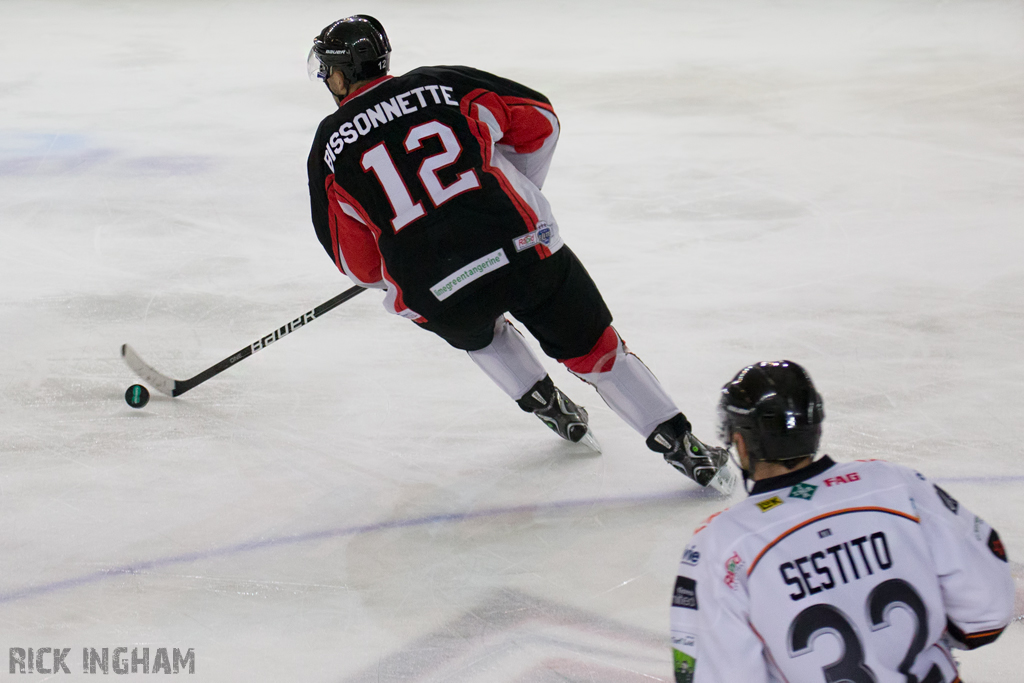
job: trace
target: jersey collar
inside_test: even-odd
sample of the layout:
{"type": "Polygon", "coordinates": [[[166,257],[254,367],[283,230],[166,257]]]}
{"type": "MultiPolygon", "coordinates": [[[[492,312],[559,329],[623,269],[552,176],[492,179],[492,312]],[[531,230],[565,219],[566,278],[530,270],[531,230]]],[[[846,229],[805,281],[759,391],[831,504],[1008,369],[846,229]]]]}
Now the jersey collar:
{"type": "Polygon", "coordinates": [[[792,486],[818,475],[836,464],[827,454],[809,465],[800,469],[777,476],[755,481],[749,495],[755,495],[792,486]]]}
{"type": "Polygon", "coordinates": [[[382,83],[393,78],[391,75],[384,75],[360,87],[360,88],[349,94],[338,104],[339,108],[352,99],[367,92],[382,83]]]}

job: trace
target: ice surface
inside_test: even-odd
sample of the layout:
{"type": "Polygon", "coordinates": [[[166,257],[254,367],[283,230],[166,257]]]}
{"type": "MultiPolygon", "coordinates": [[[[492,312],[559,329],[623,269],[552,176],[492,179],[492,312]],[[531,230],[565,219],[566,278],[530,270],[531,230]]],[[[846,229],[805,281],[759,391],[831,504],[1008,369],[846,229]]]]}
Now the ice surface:
{"type": "MultiPolygon", "coordinates": [[[[118,355],[126,341],[164,373],[187,378],[350,285],[327,260],[309,225],[304,163],[313,131],[333,105],[324,89],[307,81],[304,60],[313,34],[344,13],[370,12],[390,29],[396,73],[424,64],[465,63],[521,80],[552,97],[564,130],[546,188],[564,235],[603,289],[622,335],[667,386],[703,437],[713,442],[715,390],[745,363],[787,357],[807,365],[827,400],[825,450],[841,459],[880,457],[918,467],[999,528],[1012,560],[1024,554],[1021,392],[1024,368],[1024,6],[1019,2],[857,0],[562,2],[372,2],[364,4],[5,0],[0,15],[0,657],[11,647],[71,647],[68,666],[81,677],[81,647],[194,648],[197,681],[669,681],[668,601],[678,556],[696,523],[725,504],[687,483],[556,362],[545,361],[557,383],[590,410],[605,453],[568,446],[507,400],[461,353],[380,308],[379,294],[368,293],[177,400],[156,394],[144,411],[128,409],[121,396],[134,379],[118,355]]],[[[962,656],[964,680],[992,683],[1019,680],[1020,623],[993,645],[962,656]]]]}

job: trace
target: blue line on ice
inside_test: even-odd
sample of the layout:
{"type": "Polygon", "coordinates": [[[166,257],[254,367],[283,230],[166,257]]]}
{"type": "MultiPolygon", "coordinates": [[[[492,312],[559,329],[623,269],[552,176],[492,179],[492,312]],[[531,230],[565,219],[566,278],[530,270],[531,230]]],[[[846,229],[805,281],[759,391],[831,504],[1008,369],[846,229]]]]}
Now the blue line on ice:
{"type": "MultiPolygon", "coordinates": [[[[533,513],[546,513],[564,510],[597,506],[605,507],[639,505],[697,498],[709,498],[715,495],[698,489],[683,490],[635,496],[556,501],[548,503],[495,508],[459,513],[453,513],[386,521],[372,524],[335,528],[295,535],[249,541],[204,551],[200,551],[141,561],[132,564],[117,566],[58,581],[28,586],[0,593],[0,604],[10,603],[67,589],[72,589],[119,575],[136,574],[144,571],[233,555],[266,548],[275,548],[331,538],[360,535],[396,529],[443,523],[457,523],[477,519],[533,513]]],[[[989,484],[1024,482],[1024,475],[953,477],[933,479],[938,483],[989,484]]]]}

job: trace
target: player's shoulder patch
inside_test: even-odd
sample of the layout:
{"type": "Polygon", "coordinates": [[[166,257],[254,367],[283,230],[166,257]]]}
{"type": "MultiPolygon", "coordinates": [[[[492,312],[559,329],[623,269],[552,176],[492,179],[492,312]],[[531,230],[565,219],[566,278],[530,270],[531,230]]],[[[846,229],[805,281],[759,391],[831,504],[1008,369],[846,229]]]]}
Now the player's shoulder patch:
{"type": "Polygon", "coordinates": [[[737,580],[737,576],[746,565],[745,561],[741,557],[738,552],[734,551],[732,555],[726,560],[724,565],[726,572],[723,578],[725,585],[732,590],[736,590],[738,585],[737,580]]]}
{"type": "Polygon", "coordinates": [[[790,490],[788,497],[806,500],[811,500],[813,497],[818,487],[814,485],[802,482],[793,486],[790,490]]]}
{"type": "Polygon", "coordinates": [[[886,479],[896,477],[903,471],[910,472],[909,468],[882,459],[870,458],[841,462],[819,474],[815,478],[815,483],[819,483],[824,490],[832,491],[839,487],[844,491],[849,490],[848,484],[872,485],[878,485],[881,479],[886,479]],[[869,479],[872,483],[867,484],[869,479]]]}
{"type": "Polygon", "coordinates": [[[676,683],[692,683],[694,676],[696,665],[696,659],[691,655],[678,649],[674,649],[674,661],[675,679],[676,683]]]}
{"type": "Polygon", "coordinates": [[[843,474],[836,474],[833,476],[825,478],[823,482],[826,488],[830,488],[841,485],[853,483],[861,481],[861,473],[857,470],[843,474]]]}
{"type": "Polygon", "coordinates": [[[784,504],[784,502],[780,497],[776,495],[761,501],[756,502],[755,505],[763,512],[767,512],[775,508],[784,504]]]}
{"type": "Polygon", "coordinates": [[[939,486],[932,484],[938,496],[947,509],[955,515],[958,514],[959,506],[959,502],[939,486]]]}
{"type": "Polygon", "coordinates": [[[999,559],[1005,562],[1009,562],[1005,550],[1005,549],[997,532],[993,529],[992,529],[989,536],[987,544],[992,553],[999,559]]]}
{"type": "Polygon", "coordinates": [[[697,584],[695,579],[683,576],[677,576],[673,595],[672,606],[695,610],[698,610],[698,606],[696,588],[697,584]]]}

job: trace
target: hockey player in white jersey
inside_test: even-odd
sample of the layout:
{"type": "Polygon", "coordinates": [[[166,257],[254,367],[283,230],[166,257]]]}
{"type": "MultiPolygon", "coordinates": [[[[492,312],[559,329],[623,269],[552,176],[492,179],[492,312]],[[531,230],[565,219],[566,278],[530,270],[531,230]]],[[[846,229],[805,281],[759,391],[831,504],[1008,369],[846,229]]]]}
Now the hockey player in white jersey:
{"type": "Polygon", "coordinates": [[[722,431],[726,443],[734,446],[746,477],[754,481],[748,498],[700,525],[681,558],[671,609],[676,681],[691,683],[843,682],[856,683],[954,683],[960,680],[949,647],[972,649],[994,641],[1012,619],[1014,588],[1005,551],[995,530],[922,475],[910,469],[880,461],[835,462],[826,455],[815,460],[824,415],[821,398],[805,371],[795,363],[783,361],[748,366],[723,388],[720,403],[722,431]]]}

